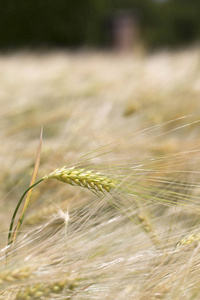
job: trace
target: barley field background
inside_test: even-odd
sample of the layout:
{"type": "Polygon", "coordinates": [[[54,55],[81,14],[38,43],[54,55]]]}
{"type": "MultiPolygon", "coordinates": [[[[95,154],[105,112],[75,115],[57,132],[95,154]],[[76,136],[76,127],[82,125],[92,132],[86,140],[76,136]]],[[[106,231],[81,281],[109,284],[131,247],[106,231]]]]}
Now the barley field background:
{"type": "Polygon", "coordinates": [[[0,132],[1,136],[0,153],[0,299],[32,300],[39,299],[200,299],[200,219],[200,50],[197,46],[189,49],[173,51],[163,51],[151,54],[139,53],[122,54],[110,52],[81,51],[77,52],[57,51],[40,52],[22,51],[0,55],[0,132]],[[102,191],[88,183],[84,189],[80,182],[74,186],[54,180],[47,180],[35,187],[16,241],[9,250],[7,246],[8,229],[13,212],[22,194],[29,187],[42,125],[43,129],[43,141],[38,179],[60,167],[83,169],[104,178],[111,178],[115,183],[113,189],[102,191]],[[10,255],[7,264],[5,257],[8,250],[10,255]]]}

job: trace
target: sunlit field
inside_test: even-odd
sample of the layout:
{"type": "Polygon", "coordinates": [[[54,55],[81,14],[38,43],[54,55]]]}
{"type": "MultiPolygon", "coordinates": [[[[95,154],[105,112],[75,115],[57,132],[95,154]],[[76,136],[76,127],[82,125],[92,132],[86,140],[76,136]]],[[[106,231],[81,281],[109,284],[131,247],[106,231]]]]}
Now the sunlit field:
{"type": "MultiPolygon", "coordinates": [[[[128,54],[83,51],[77,52],[60,51],[38,52],[26,51],[0,55],[0,167],[0,299],[14,299],[18,300],[45,299],[199,299],[200,291],[200,116],[200,53],[198,47],[173,52],[165,51],[149,54],[142,53],[128,54]],[[67,182],[60,182],[54,178],[43,181],[34,188],[26,213],[15,242],[7,246],[8,233],[12,215],[22,194],[29,186],[34,166],[40,133],[43,126],[43,137],[38,179],[66,165],[68,174],[67,182]]],[[[17,223],[20,214],[21,207],[14,223],[17,223]]]]}

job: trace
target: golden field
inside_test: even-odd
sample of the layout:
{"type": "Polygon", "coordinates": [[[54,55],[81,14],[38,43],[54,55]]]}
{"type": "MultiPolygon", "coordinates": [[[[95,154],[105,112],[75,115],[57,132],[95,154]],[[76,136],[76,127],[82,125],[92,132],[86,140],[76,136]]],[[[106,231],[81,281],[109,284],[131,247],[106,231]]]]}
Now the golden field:
{"type": "Polygon", "coordinates": [[[24,51],[0,55],[0,132],[1,136],[0,153],[0,208],[0,250],[0,299],[168,299],[199,299],[200,289],[199,285],[200,237],[199,223],[200,203],[199,169],[200,165],[200,54],[199,47],[171,52],[165,51],[150,54],[140,53],[118,54],[120,53],[83,51],[77,52],[59,51],[37,52],[24,51]],[[7,248],[7,237],[12,214],[23,192],[28,188],[36,155],[40,132],[43,125],[43,141],[38,179],[63,166],[81,168],[113,179],[116,185],[113,191],[93,191],[91,187],[73,186],[53,180],[48,180],[35,187],[16,241],[11,247],[7,248]],[[5,255],[9,250],[9,258],[6,264],[5,255]]]}

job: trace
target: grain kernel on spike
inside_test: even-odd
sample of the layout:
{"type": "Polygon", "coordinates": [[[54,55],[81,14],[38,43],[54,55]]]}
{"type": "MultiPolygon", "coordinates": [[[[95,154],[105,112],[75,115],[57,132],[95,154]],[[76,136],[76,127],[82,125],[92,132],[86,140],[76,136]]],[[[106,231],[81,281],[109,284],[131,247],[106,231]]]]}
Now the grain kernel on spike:
{"type": "Polygon", "coordinates": [[[96,173],[91,170],[84,171],[86,170],[82,169],[75,169],[75,167],[69,168],[64,167],[60,169],[57,169],[49,174],[50,175],[43,177],[46,179],[50,178],[54,178],[63,182],[73,185],[81,186],[87,188],[95,190],[97,189],[102,192],[105,190],[105,191],[110,192],[111,189],[116,188],[116,184],[113,181],[113,180],[101,174],[101,172],[96,172],[96,173]]]}

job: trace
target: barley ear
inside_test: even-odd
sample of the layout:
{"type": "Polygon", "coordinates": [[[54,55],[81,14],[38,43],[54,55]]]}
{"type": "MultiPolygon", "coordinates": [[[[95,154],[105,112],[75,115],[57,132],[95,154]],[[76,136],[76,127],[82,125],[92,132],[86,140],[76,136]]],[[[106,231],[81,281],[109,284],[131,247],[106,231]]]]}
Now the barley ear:
{"type": "Polygon", "coordinates": [[[57,169],[48,175],[42,178],[47,179],[56,179],[62,182],[77,186],[83,187],[91,190],[94,192],[109,192],[112,190],[116,189],[117,185],[117,181],[104,175],[99,172],[94,172],[91,170],[80,169],[73,167],[69,168],[63,167],[64,168],[57,169]]]}

